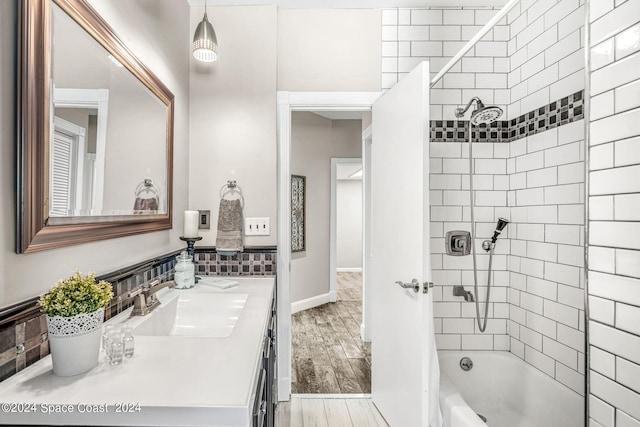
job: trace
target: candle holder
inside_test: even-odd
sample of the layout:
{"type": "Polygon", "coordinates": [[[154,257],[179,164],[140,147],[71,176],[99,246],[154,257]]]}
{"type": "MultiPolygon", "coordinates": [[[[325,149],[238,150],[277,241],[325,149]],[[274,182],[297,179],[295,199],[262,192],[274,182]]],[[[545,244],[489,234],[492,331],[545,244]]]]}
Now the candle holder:
{"type": "Polygon", "coordinates": [[[187,251],[192,258],[194,263],[195,263],[194,247],[196,241],[202,240],[202,236],[194,237],[189,237],[179,236],[180,240],[188,242],[187,243],[187,251]]]}

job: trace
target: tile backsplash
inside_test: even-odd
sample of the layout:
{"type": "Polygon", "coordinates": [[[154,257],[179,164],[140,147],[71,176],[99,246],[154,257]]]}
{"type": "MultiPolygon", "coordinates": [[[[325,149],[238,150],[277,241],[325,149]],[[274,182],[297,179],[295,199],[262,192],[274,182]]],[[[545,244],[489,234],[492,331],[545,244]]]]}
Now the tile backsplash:
{"type": "Polygon", "coordinates": [[[195,252],[196,270],[196,274],[203,275],[238,276],[242,275],[257,276],[268,276],[275,275],[276,269],[276,250],[250,250],[232,256],[222,255],[209,248],[197,248],[195,252]]]}
{"type": "MultiPolygon", "coordinates": [[[[46,317],[36,306],[37,297],[21,304],[6,308],[0,308],[0,382],[49,354],[49,347],[47,331],[46,317]]],[[[215,248],[196,248],[196,274],[205,275],[238,276],[275,275],[276,247],[254,248],[246,248],[243,253],[231,257],[217,254],[215,248]]],[[[158,278],[172,280],[176,256],[180,251],[175,251],[167,255],[99,276],[96,279],[109,281],[113,286],[114,297],[105,311],[105,320],[110,319],[133,305],[133,298],[127,298],[128,293],[143,284],[158,278]]]]}

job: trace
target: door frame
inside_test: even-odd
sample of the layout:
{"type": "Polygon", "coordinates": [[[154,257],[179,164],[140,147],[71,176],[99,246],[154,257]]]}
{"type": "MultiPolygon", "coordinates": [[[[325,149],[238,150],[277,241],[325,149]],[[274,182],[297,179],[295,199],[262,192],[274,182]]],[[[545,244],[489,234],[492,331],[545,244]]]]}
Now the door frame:
{"type": "Polygon", "coordinates": [[[54,107],[65,108],[84,108],[97,110],[96,145],[96,149],[94,165],[94,174],[91,210],[101,211],[103,207],[104,191],[104,181],[106,157],[106,136],[108,119],[109,93],[109,89],[90,89],[58,88],[56,87],[53,92],[53,103],[54,107]]]}
{"type": "Polygon", "coordinates": [[[277,207],[277,304],[278,314],[277,318],[279,339],[277,344],[278,358],[278,401],[289,401],[291,392],[291,295],[290,290],[291,252],[291,218],[290,205],[291,191],[290,187],[291,165],[291,116],[293,111],[370,111],[375,100],[380,96],[382,92],[298,92],[278,91],[277,96],[277,207]]]}
{"type": "MultiPolygon", "coordinates": [[[[362,193],[363,210],[363,284],[367,282],[371,277],[372,261],[371,238],[372,231],[371,222],[372,209],[371,208],[371,177],[372,173],[371,166],[372,132],[372,123],[363,131],[362,138],[363,189],[362,193]]],[[[367,289],[363,287],[363,307],[361,329],[361,337],[364,342],[371,342],[371,292],[367,292],[367,289]]]]}

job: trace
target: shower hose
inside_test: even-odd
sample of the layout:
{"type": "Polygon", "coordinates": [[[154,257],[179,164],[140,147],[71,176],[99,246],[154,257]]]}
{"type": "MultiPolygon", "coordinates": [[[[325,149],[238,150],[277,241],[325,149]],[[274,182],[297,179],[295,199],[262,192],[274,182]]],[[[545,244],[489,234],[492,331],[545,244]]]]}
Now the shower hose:
{"type": "Polygon", "coordinates": [[[478,326],[482,333],[486,330],[487,323],[492,273],[492,261],[494,249],[494,244],[490,245],[489,256],[489,260],[487,280],[487,286],[484,315],[483,319],[480,318],[480,310],[478,292],[477,262],[476,257],[474,208],[475,200],[473,186],[473,178],[474,172],[472,150],[472,126],[469,120],[468,130],[469,140],[469,155],[470,195],[471,232],[471,245],[473,261],[474,283],[474,292],[476,312],[476,318],[478,326]]]}

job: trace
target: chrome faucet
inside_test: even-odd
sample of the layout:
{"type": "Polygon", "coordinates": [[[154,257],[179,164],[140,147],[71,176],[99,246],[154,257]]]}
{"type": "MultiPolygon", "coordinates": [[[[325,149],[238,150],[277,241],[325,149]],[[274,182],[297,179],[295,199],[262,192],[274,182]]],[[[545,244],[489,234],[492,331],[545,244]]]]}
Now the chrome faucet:
{"type": "Polygon", "coordinates": [[[134,307],[131,316],[144,316],[151,312],[156,307],[161,304],[157,299],[155,293],[164,288],[169,287],[174,287],[175,283],[174,281],[167,281],[161,283],[159,279],[144,284],[135,290],[128,293],[128,298],[135,298],[134,303],[134,307]]]}

